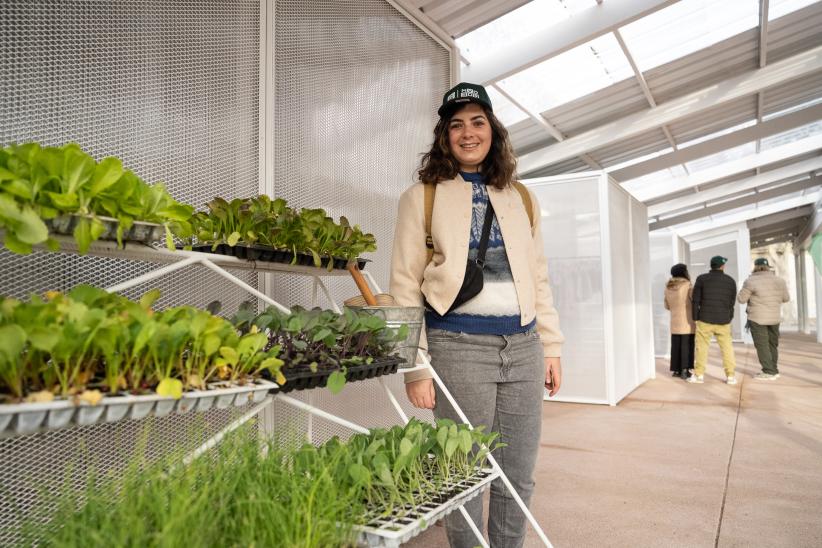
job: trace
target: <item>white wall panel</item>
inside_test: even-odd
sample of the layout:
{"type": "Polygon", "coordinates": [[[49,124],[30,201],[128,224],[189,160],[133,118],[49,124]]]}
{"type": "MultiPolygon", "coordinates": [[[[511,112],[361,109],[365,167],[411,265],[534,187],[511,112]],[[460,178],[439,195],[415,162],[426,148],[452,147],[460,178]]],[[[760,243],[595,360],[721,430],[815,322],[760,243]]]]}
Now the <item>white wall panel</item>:
{"type": "Polygon", "coordinates": [[[634,298],[632,253],[631,252],[630,206],[629,195],[614,185],[608,185],[608,195],[609,237],[611,258],[610,269],[612,293],[610,303],[606,303],[606,312],[612,316],[613,328],[613,345],[612,349],[614,397],[618,400],[635,386],[637,355],[636,357],[634,311],[636,304],[634,298]]]}
{"type": "Polygon", "coordinates": [[[563,384],[557,399],[564,401],[584,401],[607,402],[607,390],[605,378],[606,357],[604,335],[601,241],[598,196],[598,178],[588,177],[571,181],[529,186],[537,198],[543,213],[541,223],[552,290],[566,342],[563,347],[563,384]]]}
{"type": "Polygon", "coordinates": [[[631,224],[634,296],[637,376],[635,386],[655,376],[654,343],[652,310],[650,254],[650,248],[647,209],[644,204],[636,200],[631,200],[631,224]]]}

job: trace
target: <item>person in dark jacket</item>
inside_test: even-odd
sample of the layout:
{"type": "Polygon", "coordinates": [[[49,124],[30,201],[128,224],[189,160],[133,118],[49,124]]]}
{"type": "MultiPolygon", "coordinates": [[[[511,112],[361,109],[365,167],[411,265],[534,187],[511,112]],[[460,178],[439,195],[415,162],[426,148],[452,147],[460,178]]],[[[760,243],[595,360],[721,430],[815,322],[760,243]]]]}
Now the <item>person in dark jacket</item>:
{"type": "Polygon", "coordinates": [[[735,359],[732,344],[731,326],[737,293],[735,280],[723,272],[727,259],[721,256],[713,256],[710,262],[711,269],[708,273],[700,275],[695,282],[693,290],[692,307],[693,317],[696,323],[695,346],[695,361],[694,372],[686,381],[693,383],[703,383],[705,370],[707,362],[708,348],[711,338],[715,337],[720,347],[727,384],[736,384],[735,373],[735,359]]]}

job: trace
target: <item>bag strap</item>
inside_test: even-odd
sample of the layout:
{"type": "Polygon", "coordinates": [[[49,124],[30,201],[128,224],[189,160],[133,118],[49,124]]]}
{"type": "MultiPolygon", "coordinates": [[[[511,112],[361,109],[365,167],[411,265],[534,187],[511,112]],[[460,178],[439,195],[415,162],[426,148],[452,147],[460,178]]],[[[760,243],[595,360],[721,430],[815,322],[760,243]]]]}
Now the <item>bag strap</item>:
{"type": "Polygon", "coordinates": [[[534,216],[532,203],[530,194],[525,185],[518,181],[513,181],[513,185],[519,193],[526,210],[529,219],[529,223],[533,231],[534,225],[534,216]]]}
{"type": "Polygon", "coordinates": [[[480,242],[476,259],[477,265],[483,270],[485,262],[485,257],[489,241],[491,227],[494,215],[493,207],[489,199],[487,203],[486,212],[480,242]]]}
{"type": "Polygon", "coordinates": [[[431,234],[431,229],[433,212],[433,208],[436,189],[436,184],[428,183],[430,184],[424,184],[424,214],[425,216],[424,225],[426,237],[425,243],[427,250],[427,257],[426,264],[430,263],[432,259],[434,250],[433,245],[433,240],[431,234]]]}
{"type": "MultiPolygon", "coordinates": [[[[424,184],[424,226],[426,237],[425,242],[427,255],[426,264],[430,263],[432,259],[434,250],[433,241],[431,234],[431,229],[434,203],[436,191],[436,184],[424,184]]],[[[525,207],[529,220],[529,224],[533,230],[534,225],[534,219],[533,208],[530,194],[525,186],[520,181],[513,181],[514,188],[517,190],[525,207]]]]}

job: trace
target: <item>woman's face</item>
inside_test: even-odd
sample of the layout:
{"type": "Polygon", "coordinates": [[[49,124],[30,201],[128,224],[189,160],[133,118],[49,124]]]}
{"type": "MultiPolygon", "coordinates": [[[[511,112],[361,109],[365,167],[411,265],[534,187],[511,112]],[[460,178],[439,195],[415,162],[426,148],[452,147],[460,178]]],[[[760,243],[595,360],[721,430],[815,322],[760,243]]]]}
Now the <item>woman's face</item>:
{"type": "Polygon", "coordinates": [[[476,172],[488,153],[492,142],[492,131],[491,126],[481,106],[475,103],[470,103],[452,115],[448,125],[448,134],[450,151],[459,164],[461,172],[476,172]]]}

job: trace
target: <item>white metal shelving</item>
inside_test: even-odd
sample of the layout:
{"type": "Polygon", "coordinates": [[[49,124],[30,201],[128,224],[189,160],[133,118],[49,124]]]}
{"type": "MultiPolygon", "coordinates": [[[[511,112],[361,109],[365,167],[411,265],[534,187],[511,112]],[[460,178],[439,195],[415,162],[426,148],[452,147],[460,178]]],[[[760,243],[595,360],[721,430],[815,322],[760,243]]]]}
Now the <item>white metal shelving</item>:
{"type": "MultiPolygon", "coordinates": [[[[92,243],[87,252],[91,255],[156,263],[164,266],[107,288],[107,292],[121,292],[190,266],[197,266],[207,268],[261,300],[287,313],[289,309],[232,274],[229,269],[249,270],[264,273],[309,276],[314,280],[314,300],[321,289],[334,310],[339,313],[340,309],[321,277],[329,276],[349,276],[348,271],[269,262],[245,260],[236,257],[202,252],[157,248],[140,243],[126,242],[120,249],[116,242],[100,240],[92,243]]],[[[401,527],[368,527],[362,530],[361,541],[374,546],[396,546],[417,535],[434,522],[456,509],[460,511],[475,534],[479,545],[488,548],[487,543],[465,509],[463,504],[480,493],[492,480],[499,479],[509,491],[545,546],[552,546],[540,526],[510,482],[493,456],[489,454],[488,459],[492,471],[482,481],[457,494],[451,499],[404,523],[401,527]]],[[[266,398],[253,409],[230,424],[187,456],[187,460],[193,459],[218,443],[227,434],[252,418],[276,400],[360,433],[368,433],[368,429],[295,398],[281,394],[266,398]]],[[[398,369],[398,374],[425,369],[429,372],[461,419],[469,428],[473,427],[450,392],[432,367],[425,353],[420,350],[418,354],[418,365],[398,369]]],[[[378,378],[389,401],[405,425],[410,420],[383,378],[378,378]]],[[[77,252],[77,245],[71,237],[57,236],[61,252],[77,252]]],[[[362,271],[375,293],[382,292],[368,271],[362,271]]]]}

